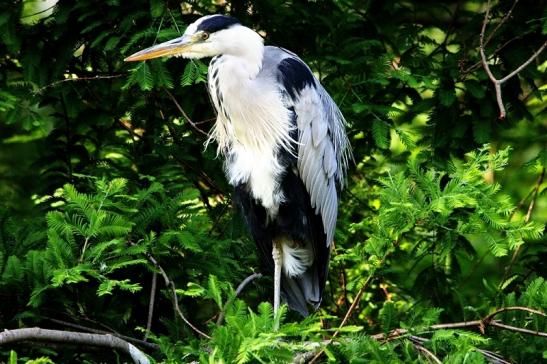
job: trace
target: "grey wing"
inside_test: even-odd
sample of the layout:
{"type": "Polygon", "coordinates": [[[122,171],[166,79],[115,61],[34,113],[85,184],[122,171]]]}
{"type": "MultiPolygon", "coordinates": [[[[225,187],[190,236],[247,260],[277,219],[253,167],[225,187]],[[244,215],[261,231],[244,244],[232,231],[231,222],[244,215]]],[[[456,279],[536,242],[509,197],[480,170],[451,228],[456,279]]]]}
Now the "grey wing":
{"type": "Polygon", "coordinates": [[[348,139],[345,130],[345,119],[336,104],[302,60],[292,53],[285,51],[287,57],[281,60],[278,65],[280,80],[285,91],[285,104],[295,111],[299,136],[297,168],[311,199],[311,205],[316,214],[320,214],[323,224],[327,247],[333,241],[338,209],[338,190],[343,187],[348,161],[352,157],[348,139]]]}

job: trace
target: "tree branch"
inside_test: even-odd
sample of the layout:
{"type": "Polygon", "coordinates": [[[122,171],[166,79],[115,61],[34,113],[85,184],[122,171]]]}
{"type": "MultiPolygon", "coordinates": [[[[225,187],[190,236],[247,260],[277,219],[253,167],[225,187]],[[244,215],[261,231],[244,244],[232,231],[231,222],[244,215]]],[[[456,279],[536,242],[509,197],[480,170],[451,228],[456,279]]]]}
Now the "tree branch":
{"type": "MultiPolygon", "coordinates": [[[[517,306],[510,306],[499,309],[479,320],[468,321],[434,325],[430,326],[425,330],[431,330],[454,329],[461,328],[478,327],[483,335],[487,326],[492,326],[511,331],[529,334],[534,336],[547,337],[547,333],[543,332],[526,329],[504,324],[497,320],[493,320],[494,316],[503,312],[519,310],[543,316],[547,316],[546,314],[541,311],[525,307],[517,306]]],[[[397,339],[409,333],[407,329],[395,329],[386,334],[382,333],[369,336],[376,340],[389,341],[397,339]]]]}
{"type": "MultiPolygon", "coordinates": [[[[545,168],[542,168],[541,173],[532,191],[521,201],[517,207],[518,210],[524,203],[528,196],[532,195],[531,201],[528,207],[524,222],[527,223],[530,221],[531,217],[538,195],[540,186],[543,182],[545,175],[545,168]]],[[[504,274],[501,281],[499,286],[499,290],[498,294],[501,293],[503,285],[508,276],[512,269],[520,253],[522,245],[519,245],[515,250],[511,258],[511,260],[505,269],[504,274]]],[[[509,221],[512,218],[515,212],[511,214],[509,221]]]]}
{"type": "Polygon", "coordinates": [[[326,347],[331,344],[336,337],[347,322],[349,318],[357,306],[360,301],[365,290],[371,282],[374,275],[375,274],[371,273],[361,287],[356,295],[354,300],[343,319],[341,323],[330,339],[326,343],[324,347],[313,357],[309,364],[315,363],[324,352],[326,347]]]}
{"type": "MultiPolygon", "coordinates": [[[[489,35],[486,40],[483,46],[487,46],[495,34],[502,25],[508,20],[512,13],[519,0],[515,0],[512,6],[505,16],[502,19],[496,26],[489,35]]],[[[487,5],[488,9],[490,6],[490,0],[487,5]]]]}
{"type": "Polygon", "coordinates": [[[221,325],[224,319],[224,316],[226,311],[228,307],[233,301],[234,299],[238,297],[246,286],[251,282],[256,279],[260,279],[263,275],[260,273],[253,273],[244,279],[238,286],[235,292],[235,296],[231,299],[227,301],[222,310],[219,314],[219,316],[216,323],[217,325],[221,325]]]}
{"type": "Polygon", "coordinates": [[[43,318],[54,323],[68,327],[86,332],[105,335],[112,335],[118,337],[123,340],[130,342],[134,344],[149,348],[153,350],[159,350],[160,346],[156,344],[148,342],[142,340],[119,334],[120,333],[96,329],[73,323],[61,320],[48,317],[43,318]]]}
{"type": "Polygon", "coordinates": [[[176,107],[183,116],[192,127],[198,132],[203,135],[207,137],[209,136],[209,134],[198,127],[190,118],[183,109],[169,90],[165,89],[164,89],[175,105],[176,107]]]}
{"type": "Polygon", "coordinates": [[[499,80],[494,76],[489,67],[485,51],[485,47],[499,27],[508,19],[514,8],[518,0],[515,1],[512,7],[502,20],[488,37],[486,41],[484,40],[486,28],[490,12],[490,0],[487,2],[487,7],[480,34],[479,41],[479,49],[483,68],[494,85],[496,98],[500,112],[499,119],[503,120],[506,116],[506,112],[502,98],[501,85],[516,75],[531,63],[547,46],[547,41],[526,61],[506,76],[499,80]]]}
{"type": "Polygon", "coordinates": [[[499,79],[500,84],[502,84],[520,72],[531,63],[534,59],[538,57],[547,46],[547,41],[545,41],[539,49],[526,61],[509,74],[500,80],[499,79]]]}
{"type": "Polygon", "coordinates": [[[488,315],[481,320],[484,323],[481,327],[481,332],[484,334],[483,328],[489,324],[495,316],[501,313],[511,311],[523,311],[535,314],[546,317],[547,315],[541,311],[533,309],[527,307],[517,306],[507,306],[509,307],[504,307],[497,310],[488,315]]]}
{"type": "Polygon", "coordinates": [[[150,297],[148,313],[147,324],[145,333],[144,338],[146,341],[151,331],[152,322],[154,309],[156,291],[157,287],[157,273],[153,272],[151,287],[150,293],[150,297]]]}
{"type": "Polygon", "coordinates": [[[34,328],[26,328],[10,330],[6,330],[0,333],[0,346],[12,343],[29,340],[46,341],[97,346],[110,348],[120,350],[130,355],[134,362],[138,364],[149,364],[150,362],[148,358],[145,354],[132,344],[118,337],[108,334],[93,334],[87,333],[44,329],[36,327],[34,328]]]}
{"type": "Polygon", "coordinates": [[[159,270],[164,280],[166,286],[171,289],[172,295],[172,302],[175,310],[181,319],[193,330],[204,338],[211,339],[211,337],[200,330],[195,326],[185,317],[180,308],[178,302],[178,297],[176,291],[176,287],[174,283],[168,276],[165,271],[158,262],[151,254],[147,253],[147,257],[152,264],[159,270]]]}
{"type": "Polygon", "coordinates": [[[522,328],[504,324],[500,322],[494,321],[493,321],[488,324],[492,326],[507,330],[526,334],[533,335],[533,336],[546,337],[547,339],[547,332],[536,331],[522,328]]]}

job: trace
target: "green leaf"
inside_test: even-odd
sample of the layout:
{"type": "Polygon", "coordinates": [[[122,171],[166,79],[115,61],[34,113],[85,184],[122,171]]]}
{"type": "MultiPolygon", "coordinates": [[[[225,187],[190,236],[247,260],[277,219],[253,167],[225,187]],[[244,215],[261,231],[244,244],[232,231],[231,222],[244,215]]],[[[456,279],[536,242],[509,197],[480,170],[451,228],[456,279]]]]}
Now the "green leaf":
{"type": "Polygon", "coordinates": [[[372,134],[375,142],[378,147],[382,149],[386,149],[389,148],[389,127],[387,123],[379,119],[374,119],[372,126],[372,134]]]}
{"type": "Polygon", "coordinates": [[[9,364],[17,364],[17,354],[14,350],[10,350],[9,360],[9,364]]]}

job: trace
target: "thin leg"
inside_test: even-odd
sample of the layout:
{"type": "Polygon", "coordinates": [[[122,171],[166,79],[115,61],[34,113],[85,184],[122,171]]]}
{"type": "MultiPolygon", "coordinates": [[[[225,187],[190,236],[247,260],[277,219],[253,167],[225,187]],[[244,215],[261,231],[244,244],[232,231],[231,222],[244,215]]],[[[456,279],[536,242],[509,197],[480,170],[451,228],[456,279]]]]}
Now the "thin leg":
{"type": "MultiPolygon", "coordinates": [[[[273,241],[273,246],[272,255],[274,263],[274,316],[276,316],[278,312],[280,305],[280,291],[281,279],[282,257],[282,252],[281,243],[277,241],[273,241]]],[[[275,325],[274,330],[278,330],[278,325],[275,325]]]]}

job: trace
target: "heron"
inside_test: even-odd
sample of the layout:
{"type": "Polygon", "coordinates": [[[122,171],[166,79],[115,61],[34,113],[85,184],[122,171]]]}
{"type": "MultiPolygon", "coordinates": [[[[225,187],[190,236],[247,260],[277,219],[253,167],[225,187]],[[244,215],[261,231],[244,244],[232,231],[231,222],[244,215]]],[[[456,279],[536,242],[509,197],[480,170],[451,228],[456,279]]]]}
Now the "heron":
{"type": "Polygon", "coordinates": [[[352,155],[349,141],[345,130],[346,122],[339,108],[304,61],[288,50],[274,46],[265,46],[262,36],[233,17],[216,14],[201,17],[187,27],[182,36],[140,51],[126,58],[125,61],[141,61],[159,57],[177,56],[190,59],[211,58],[208,68],[208,89],[217,117],[207,142],[214,141],[218,144],[217,154],[223,155],[226,178],[234,188],[233,199],[240,210],[261,258],[271,270],[273,265],[274,290],[273,309],[276,316],[280,306],[280,297],[292,309],[307,317],[310,308],[317,309],[321,302],[326,281],[338,210],[338,196],[345,183],[347,168],[352,155]]]}

